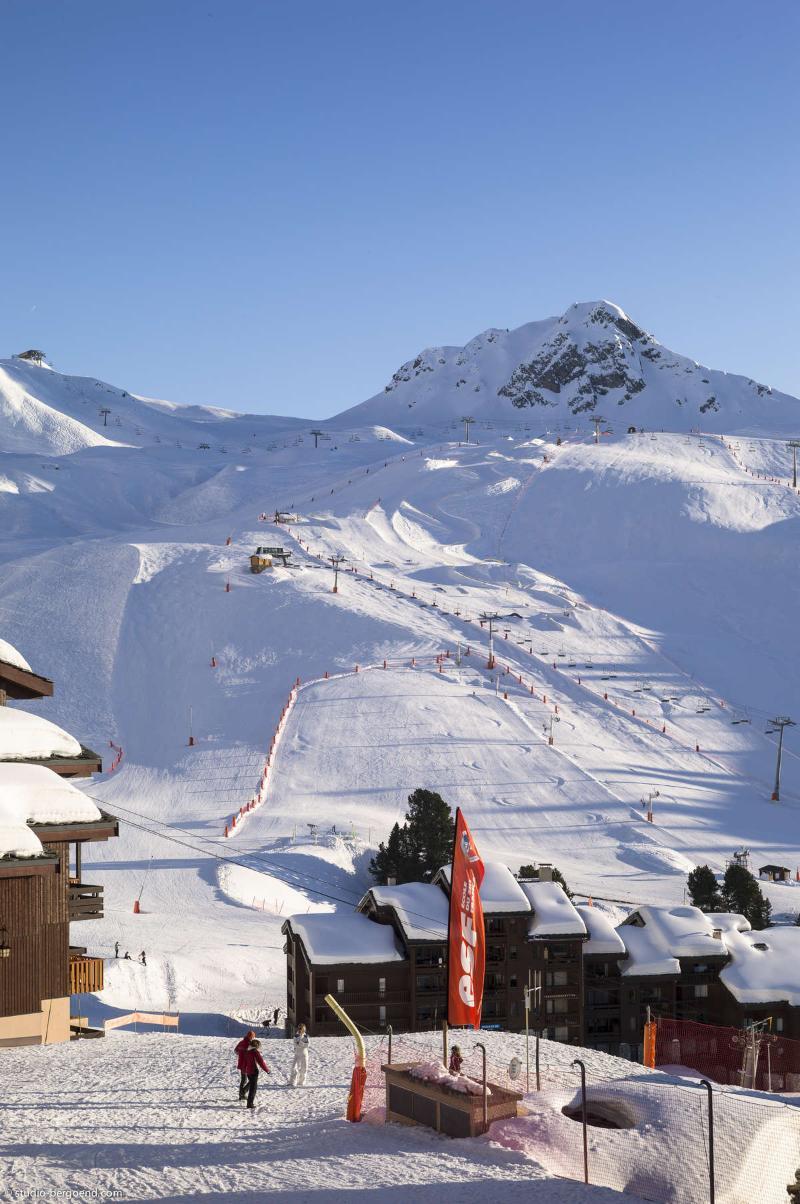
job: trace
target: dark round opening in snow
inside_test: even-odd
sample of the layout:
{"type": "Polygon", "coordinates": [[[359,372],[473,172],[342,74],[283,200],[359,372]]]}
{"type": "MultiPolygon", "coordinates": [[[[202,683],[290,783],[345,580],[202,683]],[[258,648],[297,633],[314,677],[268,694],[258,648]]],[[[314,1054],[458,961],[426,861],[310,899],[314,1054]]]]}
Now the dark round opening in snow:
{"type": "MultiPolygon", "coordinates": [[[[587,1124],[594,1127],[609,1129],[629,1129],[635,1127],[635,1122],[624,1107],[606,1102],[593,1102],[587,1106],[587,1124]]],[[[562,1114],[570,1119],[582,1123],[582,1110],[579,1103],[565,1105],[562,1109],[562,1114]]]]}

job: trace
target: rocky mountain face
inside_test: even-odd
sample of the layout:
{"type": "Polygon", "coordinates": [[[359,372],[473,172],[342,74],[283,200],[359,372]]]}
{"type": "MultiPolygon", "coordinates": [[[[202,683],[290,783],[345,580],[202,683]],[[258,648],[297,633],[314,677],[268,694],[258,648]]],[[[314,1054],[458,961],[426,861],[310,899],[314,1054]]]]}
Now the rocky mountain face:
{"type": "Polygon", "coordinates": [[[533,424],[573,424],[596,414],[607,421],[670,430],[700,426],[776,432],[800,426],[800,402],[751,379],[709,369],[666,348],[611,302],[575,304],[561,316],[513,330],[489,329],[462,348],[444,347],[427,349],[396,371],[381,394],[340,416],[350,421],[379,421],[394,427],[443,423],[470,413],[478,419],[507,420],[527,419],[533,424]]]}

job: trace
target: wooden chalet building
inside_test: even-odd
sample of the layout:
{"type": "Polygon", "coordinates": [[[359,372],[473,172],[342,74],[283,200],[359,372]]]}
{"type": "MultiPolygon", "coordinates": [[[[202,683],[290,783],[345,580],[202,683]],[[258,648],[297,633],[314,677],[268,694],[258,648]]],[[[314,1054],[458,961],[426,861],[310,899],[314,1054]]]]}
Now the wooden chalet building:
{"type": "Polygon", "coordinates": [[[33,672],[16,650],[0,640],[0,960],[0,1046],[59,1042],[70,1038],[70,995],[103,989],[103,959],[86,957],[84,948],[70,945],[70,922],[103,916],[103,888],[83,882],[81,853],[84,842],[105,840],[118,834],[118,820],[104,813],[67,779],[101,768],[99,758],[47,721],[7,706],[8,699],[36,699],[53,695],[52,681],[33,672]]]}
{"type": "Polygon", "coordinates": [[[35,673],[12,646],[0,639],[0,761],[21,761],[44,765],[63,777],[87,777],[102,771],[102,762],[99,755],[81,744],[67,732],[42,717],[6,706],[11,699],[28,701],[51,697],[54,689],[52,680],[35,673]]]}
{"type": "Polygon", "coordinates": [[[590,936],[584,948],[584,1043],[591,1048],[639,1059],[647,1014],[716,1025],[744,1027],[749,1021],[771,1019],[773,1032],[800,1040],[800,929],[793,926],[754,931],[742,916],[727,913],[707,914],[692,906],[638,908],[615,928],[603,911],[583,905],[578,908],[590,936]]]}
{"type": "MultiPolygon", "coordinates": [[[[287,1024],[291,1032],[301,1020],[312,1034],[336,1034],[344,1031],[323,1000],[327,991],[335,995],[359,1025],[377,1030],[391,1024],[394,1032],[437,1028],[446,1016],[449,867],[443,868],[431,882],[372,887],[362,899],[354,915],[293,915],[284,924],[287,959],[287,1024]]],[[[487,862],[481,892],[486,932],[487,955],[482,1018],[484,1026],[521,1031],[525,1023],[524,993],[527,986],[542,988],[533,998],[531,1024],[556,1039],[580,1043],[583,994],[581,946],[587,935],[584,924],[559,885],[549,880],[521,884],[502,863],[487,862]]]]}

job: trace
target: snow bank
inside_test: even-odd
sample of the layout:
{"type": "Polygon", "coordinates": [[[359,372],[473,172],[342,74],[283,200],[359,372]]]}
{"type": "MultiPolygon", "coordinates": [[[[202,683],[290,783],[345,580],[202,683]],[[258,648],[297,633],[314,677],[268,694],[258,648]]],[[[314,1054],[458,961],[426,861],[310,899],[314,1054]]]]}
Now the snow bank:
{"type": "Polygon", "coordinates": [[[579,904],[576,908],[585,925],[590,938],[583,946],[584,955],[598,954],[615,955],[625,955],[625,946],[610,917],[598,907],[579,904]]]}
{"type": "Polygon", "coordinates": [[[316,964],[336,965],[353,963],[366,964],[405,960],[405,956],[398,944],[394,931],[390,925],[377,923],[358,913],[349,913],[344,911],[332,915],[318,914],[296,915],[290,916],[287,922],[298,937],[302,940],[311,960],[316,964]]]}
{"type": "Polygon", "coordinates": [[[534,914],[528,926],[528,936],[541,938],[552,935],[584,937],[587,930],[584,921],[558,882],[548,881],[519,883],[531,904],[534,914]]]}
{"type": "Polygon", "coordinates": [[[0,856],[34,856],[43,853],[42,845],[27,825],[92,822],[101,818],[101,812],[87,796],[46,767],[26,764],[0,763],[0,856]]]}
{"type": "Polygon", "coordinates": [[[671,974],[679,974],[680,967],[678,959],[682,957],[701,957],[718,958],[727,956],[725,944],[713,935],[714,928],[708,916],[695,907],[680,906],[671,908],[641,907],[620,926],[619,932],[630,955],[622,970],[623,976],[671,974]]]}
{"type": "Polygon", "coordinates": [[[368,893],[378,907],[392,907],[408,940],[436,941],[443,942],[447,939],[449,912],[449,901],[439,886],[425,883],[408,883],[403,885],[373,887],[368,893]]]}
{"type": "Polygon", "coordinates": [[[19,760],[25,758],[76,757],[81,755],[81,744],[64,730],[47,720],[33,714],[4,706],[0,708],[0,760],[19,760]]]}
{"type": "Polygon", "coordinates": [[[800,927],[773,927],[763,931],[743,931],[731,928],[724,933],[724,941],[732,961],[721,970],[720,978],[728,990],[742,1003],[764,1003],[786,1001],[793,1006],[800,1006],[800,976],[797,969],[800,964],[800,927]]]}
{"type": "MultiPolygon", "coordinates": [[[[479,891],[484,913],[511,913],[528,912],[532,909],[529,899],[507,865],[498,861],[484,859],[484,877],[479,891]]],[[[448,865],[441,868],[437,874],[449,885],[451,867],[448,865]]]]}
{"type": "MultiPolygon", "coordinates": [[[[417,1064],[409,1072],[410,1076],[427,1082],[434,1082],[439,1085],[464,1094],[483,1095],[483,1089],[482,1084],[466,1076],[449,1073],[441,1062],[431,1061],[417,1064]]],[[[487,1095],[492,1095],[491,1090],[487,1085],[487,1095]]]]}
{"type": "Polygon", "coordinates": [[[14,646],[4,640],[0,639],[0,661],[7,663],[25,671],[32,671],[31,667],[14,646]]]}

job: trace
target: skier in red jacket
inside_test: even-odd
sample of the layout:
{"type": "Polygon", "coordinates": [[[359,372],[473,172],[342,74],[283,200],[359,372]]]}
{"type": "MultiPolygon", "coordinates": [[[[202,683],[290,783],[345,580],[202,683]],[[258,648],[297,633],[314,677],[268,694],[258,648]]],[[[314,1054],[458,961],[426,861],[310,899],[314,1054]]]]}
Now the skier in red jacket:
{"type": "Polygon", "coordinates": [[[240,1073],[239,1097],[240,1101],[245,1098],[247,1087],[247,1075],[245,1069],[245,1058],[251,1042],[255,1037],[255,1031],[249,1030],[243,1039],[239,1041],[235,1048],[237,1056],[237,1067],[240,1073]]]}
{"type": "Polygon", "coordinates": [[[271,1073],[260,1052],[260,1041],[253,1039],[244,1055],[244,1069],[247,1076],[247,1085],[248,1089],[247,1100],[247,1107],[251,1109],[255,1107],[255,1097],[258,1085],[259,1069],[263,1069],[266,1073],[271,1073]]]}

